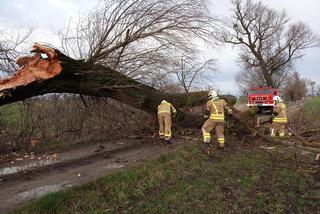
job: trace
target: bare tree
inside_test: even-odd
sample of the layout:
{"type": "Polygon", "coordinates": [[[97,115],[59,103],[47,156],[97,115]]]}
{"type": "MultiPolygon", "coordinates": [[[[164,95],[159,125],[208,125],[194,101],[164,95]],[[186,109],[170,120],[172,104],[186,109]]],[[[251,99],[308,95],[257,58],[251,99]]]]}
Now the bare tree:
{"type": "Polygon", "coordinates": [[[275,87],[279,87],[290,70],[295,60],[303,57],[303,50],[319,45],[319,40],[308,26],[301,22],[291,23],[285,11],[279,11],[272,9],[260,2],[255,3],[251,0],[241,1],[243,0],[233,0],[234,11],[229,32],[225,32],[223,36],[225,42],[235,45],[240,47],[239,60],[243,70],[242,74],[245,74],[245,82],[255,82],[275,87]]]}
{"type": "Polygon", "coordinates": [[[16,63],[15,62],[18,56],[22,54],[23,50],[23,46],[25,42],[29,39],[33,30],[32,28],[27,28],[29,29],[22,29],[13,31],[9,31],[1,30],[0,28],[0,71],[4,72],[4,74],[12,74],[16,71],[18,67],[16,63]]]}
{"type": "Polygon", "coordinates": [[[315,82],[313,81],[310,82],[311,92],[311,96],[314,96],[314,92],[315,82]]]}
{"type": "Polygon", "coordinates": [[[109,1],[105,0],[97,9],[84,18],[80,18],[76,23],[70,23],[67,30],[60,33],[63,49],[68,55],[91,62],[110,66],[124,74],[138,80],[149,84],[152,76],[156,75],[157,72],[164,73],[173,62],[171,61],[185,51],[196,49],[194,40],[199,39],[209,42],[214,46],[218,45],[217,35],[220,29],[220,20],[213,15],[209,9],[207,0],[119,0],[109,1]]]}
{"type": "MultiPolygon", "coordinates": [[[[202,86],[199,84],[203,84],[210,74],[210,73],[214,71],[214,60],[212,59],[202,61],[194,56],[184,56],[184,55],[175,63],[175,67],[173,68],[173,72],[178,80],[179,84],[183,87],[184,91],[187,93],[190,91],[191,87],[202,86]]],[[[203,86],[200,88],[204,88],[203,86]]]]}
{"type": "Polygon", "coordinates": [[[300,100],[305,97],[307,96],[308,89],[307,86],[307,80],[300,77],[299,73],[298,72],[294,72],[286,79],[284,89],[283,87],[283,92],[286,99],[291,101],[295,101],[300,100]]]}

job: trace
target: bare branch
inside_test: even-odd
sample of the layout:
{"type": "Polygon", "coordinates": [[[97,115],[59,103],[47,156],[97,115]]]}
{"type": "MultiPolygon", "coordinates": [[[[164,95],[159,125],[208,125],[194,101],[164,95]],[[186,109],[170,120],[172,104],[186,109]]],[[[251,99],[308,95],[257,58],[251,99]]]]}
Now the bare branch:
{"type": "Polygon", "coordinates": [[[269,85],[275,87],[279,86],[287,75],[295,60],[302,57],[305,49],[314,47],[319,44],[319,39],[306,24],[300,22],[289,24],[289,19],[285,11],[279,11],[269,8],[261,2],[256,3],[250,0],[233,0],[234,9],[234,13],[229,31],[223,34],[224,41],[240,47],[240,51],[239,55],[240,63],[245,72],[249,72],[245,79],[251,77],[253,81],[263,82],[263,85],[269,85]],[[257,77],[252,75],[255,72],[261,73],[257,77]]]}
{"type": "Polygon", "coordinates": [[[191,53],[197,49],[195,41],[200,40],[208,43],[215,48],[219,45],[218,34],[222,27],[221,22],[218,18],[213,15],[209,8],[207,0],[119,0],[109,1],[105,0],[99,7],[85,18],[80,19],[75,24],[71,23],[65,32],[60,33],[61,42],[67,53],[72,53],[71,56],[83,59],[89,62],[97,63],[110,66],[131,77],[143,79],[151,72],[161,72],[168,69],[174,62],[175,58],[185,52],[191,53]]]}
{"type": "Polygon", "coordinates": [[[33,30],[32,28],[25,29],[21,28],[19,29],[21,30],[10,31],[0,30],[0,71],[4,72],[6,74],[11,74],[15,73],[18,67],[16,63],[15,62],[18,56],[22,54],[23,54],[23,43],[25,43],[30,37],[33,30]]]}

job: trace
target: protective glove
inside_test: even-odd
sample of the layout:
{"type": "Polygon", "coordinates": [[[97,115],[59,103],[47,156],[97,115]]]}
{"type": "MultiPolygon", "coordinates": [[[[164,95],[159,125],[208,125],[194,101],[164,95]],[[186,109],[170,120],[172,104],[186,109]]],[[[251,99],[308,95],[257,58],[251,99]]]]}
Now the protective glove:
{"type": "Polygon", "coordinates": [[[205,119],[209,118],[210,114],[210,111],[206,110],[204,110],[204,119],[205,119]]]}
{"type": "Polygon", "coordinates": [[[277,112],[273,112],[271,116],[273,117],[271,118],[274,118],[279,115],[278,114],[277,112]]]}
{"type": "Polygon", "coordinates": [[[177,112],[176,112],[172,114],[172,117],[175,118],[177,117],[177,112]]]}

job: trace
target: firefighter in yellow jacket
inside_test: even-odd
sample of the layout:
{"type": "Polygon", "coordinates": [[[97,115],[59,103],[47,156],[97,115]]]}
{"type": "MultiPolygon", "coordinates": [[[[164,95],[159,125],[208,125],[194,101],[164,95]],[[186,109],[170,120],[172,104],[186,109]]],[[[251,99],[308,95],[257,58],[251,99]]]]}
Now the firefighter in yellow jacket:
{"type": "Polygon", "coordinates": [[[158,107],[158,115],[159,131],[159,135],[161,139],[165,139],[169,144],[172,136],[171,128],[172,122],[171,116],[175,116],[177,112],[173,105],[165,100],[163,100],[158,107]]]}
{"type": "Polygon", "coordinates": [[[210,144],[211,136],[210,131],[215,128],[218,144],[219,142],[219,147],[222,151],[224,148],[225,139],[224,136],[224,129],[225,115],[224,111],[227,110],[228,114],[232,114],[232,110],[228,107],[225,101],[226,100],[221,99],[218,97],[216,92],[212,90],[208,93],[208,100],[204,114],[204,117],[207,118],[207,119],[203,125],[202,128],[203,137],[203,141],[205,145],[209,145],[210,144]]]}
{"type": "Polygon", "coordinates": [[[280,137],[284,137],[285,135],[285,125],[286,125],[288,121],[287,116],[287,111],[286,106],[281,97],[279,96],[274,96],[273,99],[275,103],[272,123],[270,129],[271,134],[270,135],[271,137],[275,137],[278,131],[280,137]]]}

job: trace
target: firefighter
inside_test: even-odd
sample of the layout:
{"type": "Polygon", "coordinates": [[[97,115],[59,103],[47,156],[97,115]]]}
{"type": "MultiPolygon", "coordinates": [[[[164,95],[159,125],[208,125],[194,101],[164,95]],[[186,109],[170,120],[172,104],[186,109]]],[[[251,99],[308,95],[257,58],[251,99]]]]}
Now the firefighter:
{"type": "Polygon", "coordinates": [[[279,137],[284,137],[285,135],[285,125],[286,125],[288,121],[287,117],[287,113],[286,106],[283,100],[280,96],[274,96],[273,99],[275,103],[274,110],[272,116],[273,117],[272,122],[270,129],[271,134],[270,135],[271,137],[275,137],[278,131],[279,134],[279,137]]]}
{"type": "Polygon", "coordinates": [[[225,140],[224,135],[225,115],[224,111],[227,110],[228,114],[232,114],[232,109],[227,106],[226,101],[218,97],[216,91],[211,90],[208,94],[208,99],[209,99],[206,105],[206,108],[204,112],[204,116],[206,120],[202,127],[203,139],[204,145],[210,145],[211,136],[210,131],[215,128],[218,144],[219,142],[219,149],[224,150],[224,146],[225,140]]]}
{"type": "Polygon", "coordinates": [[[171,116],[175,117],[177,112],[173,105],[165,100],[163,100],[158,107],[158,116],[159,130],[159,134],[160,138],[165,140],[169,144],[172,136],[171,128],[172,122],[171,116]]]}

